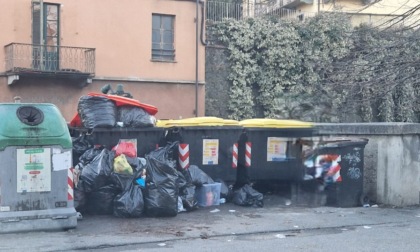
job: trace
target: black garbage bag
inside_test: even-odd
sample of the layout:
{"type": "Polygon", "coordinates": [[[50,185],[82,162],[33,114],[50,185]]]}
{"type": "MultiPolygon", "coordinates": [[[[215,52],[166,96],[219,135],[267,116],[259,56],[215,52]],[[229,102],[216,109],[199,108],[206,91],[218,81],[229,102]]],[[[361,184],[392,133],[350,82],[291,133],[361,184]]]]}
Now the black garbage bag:
{"type": "Polygon", "coordinates": [[[233,203],[240,206],[246,206],[263,207],[263,194],[262,194],[258,192],[249,185],[244,185],[244,186],[237,190],[233,192],[233,203]]]}
{"type": "Polygon", "coordinates": [[[77,211],[83,213],[86,211],[87,200],[88,194],[84,192],[83,184],[81,183],[79,183],[77,188],[76,186],[73,191],[74,193],[74,206],[76,210],[77,211]]]}
{"type": "Polygon", "coordinates": [[[184,174],[180,171],[177,170],[177,174],[178,176],[176,181],[177,185],[177,186],[180,190],[188,185],[188,182],[184,176],[184,174]]]}
{"type": "Polygon", "coordinates": [[[120,192],[120,190],[115,186],[111,184],[112,185],[107,185],[89,193],[87,200],[87,209],[86,209],[89,214],[108,215],[109,213],[109,215],[113,213],[113,203],[114,199],[120,192]]]}
{"type": "Polygon", "coordinates": [[[162,147],[150,153],[146,157],[147,162],[146,169],[146,181],[145,198],[144,196],[146,215],[154,217],[169,217],[176,216],[178,212],[178,188],[177,184],[178,174],[176,168],[176,161],[167,158],[171,156],[173,145],[172,144],[162,147]]]}
{"type": "Polygon", "coordinates": [[[142,158],[136,157],[130,157],[126,155],[126,159],[127,161],[133,169],[135,171],[136,171],[140,169],[144,168],[145,164],[142,163],[142,158]]]}
{"type": "Polygon", "coordinates": [[[132,183],[134,179],[134,175],[125,174],[115,173],[117,172],[112,172],[109,177],[109,180],[111,184],[112,184],[122,192],[126,190],[131,183],[132,183]]]}
{"type": "Polygon", "coordinates": [[[180,188],[179,195],[181,197],[184,208],[188,211],[192,211],[193,210],[198,209],[198,202],[195,197],[195,192],[196,186],[195,186],[191,184],[187,186],[181,189],[180,188]]]}
{"type": "Polygon", "coordinates": [[[72,152],[73,164],[77,164],[80,157],[81,156],[88,150],[91,148],[92,148],[93,144],[89,141],[85,134],[75,138],[72,138],[72,152]]]}
{"type": "Polygon", "coordinates": [[[142,189],[138,184],[130,183],[124,192],[118,195],[114,200],[114,204],[113,215],[117,217],[130,218],[134,218],[141,217],[144,212],[144,205],[142,189]]]}
{"type": "Polygon", "coordinates": [[[84,166],[91,162],[95,157],[101,153],[104,148],[104,146],[100,146],[100,145],[98,146],[94,146],[94,147],[87,150],[80,156],[79,161],[84,166]]]}
{"type": "Polygon", "coordinates": [[[225,198],[227,202],[230,202],[232,200],[233,196],[233,186],[228,186],[224,181],[220,179],[216,179],[215,182],[221,183],[221,187],[220,198],[225,198]]]}
{"type": "Polygon", "coordinates": [[[154,159],[159,160],[163,162],[169,162],[174,163],[170,165],[176,168],[176,158],[178,155],[177,150],[178,152],[178,146],[179,142],[172,142],[163,147],[160,147],[157,149],[145,155],[148,156],[152,156],[154,159]]]}
{"type": "Polygon", "coordinates": [[[118,108],[118,114],[117,121],[119,122],[123,122],[123,127],[138,128],[154,127],[156,123],[154,117],[149,114],[144,110],[141,108],[133,106],[121,106],[119,107],[118,108]]]}
{"type": "Polygon", "coordinates": [[[85,190],[85,192],[89,192],[94,191],[108,184],[110,175],[113,170],[113,162],[115,155],[115,151],[110,151],[104,148],[99,155],[95,156],[95,158],[83,168],[80,176],[80,180],[83,181],[83,185],[85,190]]]}
{"type": "Polygon", "coordinates": [[[188,169],[189,172],[192,180],[192,184],[198,187],[200,187],[204,184],[210,184],[214,183],[213,179],[210,177],[197,166],[195,165],[190,165],[188,169]]]}
{"type": "Polygon", "coordinates": [[[78,112],[80,116],[82,123],[85,128],[92,129],[99,127],[114,127],[116,123],[117,110],[116,106],[114,102],[105,97],[95,96],[83,96],[79,98],[78,107],[78,112]]]}
{"type": "Polygon", "coordinates": [[[198,203],[195,198],[194,196],[195,192],[195,186],[191,183],[191,179],[190,177],[189,181],[185,178],[184,174],[188,176],[189,176],[189,174],[185,169],[184,171],[186,172],[181,171],[177,171],[178,174],[177,183],[179,190],[179,197],[181,198],[183,206],[187,211],[192,211],[190,210],[198,209],[198,203]]]}

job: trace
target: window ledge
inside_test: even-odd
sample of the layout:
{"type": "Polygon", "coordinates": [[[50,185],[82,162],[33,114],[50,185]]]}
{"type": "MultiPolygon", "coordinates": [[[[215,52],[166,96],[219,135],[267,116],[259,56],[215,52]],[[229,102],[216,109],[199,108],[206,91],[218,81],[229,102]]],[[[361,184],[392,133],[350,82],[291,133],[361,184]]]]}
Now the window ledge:
{"type": "Polygon", "coordinates": [[[152,59],[149,61],[154,62],[170,63],[177,63],[177,61],[173,60],[158,59],[152,59]]]}

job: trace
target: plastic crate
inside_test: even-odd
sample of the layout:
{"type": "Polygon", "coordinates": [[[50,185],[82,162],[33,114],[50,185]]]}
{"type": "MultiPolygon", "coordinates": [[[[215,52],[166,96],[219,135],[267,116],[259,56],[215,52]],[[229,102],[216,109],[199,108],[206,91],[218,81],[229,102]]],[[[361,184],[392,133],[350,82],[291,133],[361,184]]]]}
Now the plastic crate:
{"type": "Polygon", "coordinates": [[[195,195],[195,197],[200,207],[206,207],[218,205],[220,204],[221,183],[214,183],[212,184],[203,184],[203,186],[196,188],[195,195]]]}

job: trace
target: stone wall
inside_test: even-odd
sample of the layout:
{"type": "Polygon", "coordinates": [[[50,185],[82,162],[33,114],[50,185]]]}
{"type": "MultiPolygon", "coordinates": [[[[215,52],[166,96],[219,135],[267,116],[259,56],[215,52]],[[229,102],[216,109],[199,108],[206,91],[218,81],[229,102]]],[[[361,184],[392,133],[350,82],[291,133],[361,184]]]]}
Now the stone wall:
{"type": "Polygon", "coordinates": [[[227,59],[224,48],[217,46],[206,46],[206,84],[205,112],[206,116],[214,116],[223,118],[227,118],[228,114],[228,110],[227,106],[229,99],[229,88],[228,75],[229,71],[227,59]]]}
{"type": "Polygon", "coordinates": [[[318,134],[322,137],[340,137],[365,138],[369,140],[364,152],[364,191],[372,201],[382,204],[398,206],[419,205],[420,195],[420,124],[411,123],[342,123],[340,124],[317,124],[318,134]]]}

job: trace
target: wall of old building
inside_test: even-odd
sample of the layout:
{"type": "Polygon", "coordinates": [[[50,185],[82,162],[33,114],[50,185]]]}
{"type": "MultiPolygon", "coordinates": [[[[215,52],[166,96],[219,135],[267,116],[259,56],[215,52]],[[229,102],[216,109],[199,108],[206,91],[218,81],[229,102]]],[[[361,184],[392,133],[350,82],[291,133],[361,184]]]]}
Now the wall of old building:
{"type": "MultiPolygon", "coordinates": [[[[14,96],[21,96],[23,101],[30,102],[48,102],[56,104],[60,109],[67,120],[71,119],[76,107],[79,97],[90,92],[99,92],[102,85],[111,84],[115,88],[116,84],[124,84],[124,88],[142,102],[154,105],[159,108],[158,118],[183,118],[195,116],[196,81],[196,3],[192,1],[158,0],[145,0],[139,1],[129,0],[113,1],[91,0],[87,1],[79,0],[50,0],[50,4],[55,3],[60,4],[60,46],[94,48],[96,56],[95,63],[95,74],[91,79],[92,83],[85,85],[79,80],[57,78],[53,76],[45,78],[26,77],[20,76],[19,80],[11,85],[7,85],[7,77],[5,61],[5,51],[0,49],[0,102],[7,102],[12,101],[14,96]],[[152,14],[175,15],[175,62],[159,62],[151,59],[152,33],[152,14]]],[[[2,9],[6,11],[0,17],[2,28],[0,35],[0,48],[10,43],[32,43],[32,31],[31,0],[18,0],[14,1],[0,0],[2,9]]],[[[200,43],[198,50],[198,115],[204,116],[205,50],[204,46],[200,43]]]]}

